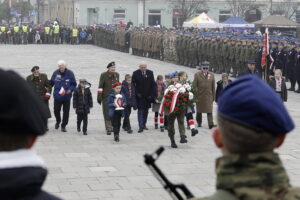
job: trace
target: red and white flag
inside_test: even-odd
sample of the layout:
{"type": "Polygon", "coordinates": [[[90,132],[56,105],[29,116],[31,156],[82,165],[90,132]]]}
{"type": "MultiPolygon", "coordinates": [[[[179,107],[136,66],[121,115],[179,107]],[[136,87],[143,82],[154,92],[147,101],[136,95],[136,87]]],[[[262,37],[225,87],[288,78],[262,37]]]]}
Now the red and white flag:
{"type": "Polygon", "coordinates": [[[264,44],[263,49],[261,62],[261,66],[263,67],[267,64],[267,60],[266,59],[267,55],[269,55],[269,37],[268,28],[266,28],[266,30],[264,34],[264,44]]]}
{"type": "Polygon", "coordinates": [[[12,2],[13,1],[9,0],[8,3],[9,8],[12,8],[12,2]]]}
{"type": "Polygon", "coordinates": [[[51,96],[51,94],[47,92],[44,96],[46,98],[50,98],[51,96]]]}
{"type": "Polygon", "coordinates": [[[63,96],[64,96],[66,92],[64,88],[62,86],[59,92],[60,95],[63,96]]]}

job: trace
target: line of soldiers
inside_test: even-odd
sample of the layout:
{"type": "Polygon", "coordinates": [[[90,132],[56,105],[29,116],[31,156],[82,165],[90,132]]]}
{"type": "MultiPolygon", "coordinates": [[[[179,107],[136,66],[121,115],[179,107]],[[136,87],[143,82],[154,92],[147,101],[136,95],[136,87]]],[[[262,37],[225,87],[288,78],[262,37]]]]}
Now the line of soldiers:
{"type": "Polygon", "coordinates": [[[37,39],[41,41],[39,43],[48,44],[87,44],[85,43],[92,44],[93,42],[93,35],[94,27],[72,27],[74,28],[63,26],[59,26],[57,23],[56,25],[30,26],[25,25],[19,26],[16,25],[12,27],[8,26],[0,26],[0,44],[32,44],[37,43],[37,39]]]}

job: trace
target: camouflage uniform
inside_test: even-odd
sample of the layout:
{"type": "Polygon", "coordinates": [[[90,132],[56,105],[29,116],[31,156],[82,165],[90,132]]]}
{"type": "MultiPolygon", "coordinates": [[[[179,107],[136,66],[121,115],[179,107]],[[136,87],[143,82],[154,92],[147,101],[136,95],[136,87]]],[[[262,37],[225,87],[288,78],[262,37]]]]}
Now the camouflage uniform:
{"type": "Polygon", "coordinates": [[[221,157],[216,162],[216,167],[217,179],[216,184],[217,192],[213,195],[209,197],[199,198],[192,200],[238,200],[236,199],[248,200],[300,200],[300,188],[294,188],[290,185],[288,176],[280,159],[278,154],[271,152],[266,153],[246,154],[242,155],[234,154],[221,157]]]}

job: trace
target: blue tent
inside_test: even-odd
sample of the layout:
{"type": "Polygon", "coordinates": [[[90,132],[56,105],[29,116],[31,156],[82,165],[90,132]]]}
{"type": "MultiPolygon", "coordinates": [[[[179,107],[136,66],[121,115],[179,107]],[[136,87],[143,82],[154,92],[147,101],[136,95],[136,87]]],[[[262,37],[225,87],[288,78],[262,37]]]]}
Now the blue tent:
{"type": "Polygon", "coordinates": [[[254,29],[254,24],[252,24],[247,22],[243,19],[239,17],[231,17],[229,18],[225,21],[222,23],[224,28],[227,29],[254,29]]]}

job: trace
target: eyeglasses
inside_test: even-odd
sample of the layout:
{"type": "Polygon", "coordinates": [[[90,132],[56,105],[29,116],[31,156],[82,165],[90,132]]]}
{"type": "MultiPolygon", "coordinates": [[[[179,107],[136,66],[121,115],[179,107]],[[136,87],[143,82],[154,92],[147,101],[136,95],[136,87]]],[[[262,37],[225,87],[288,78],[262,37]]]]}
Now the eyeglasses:
{"type": "Polygon", "coordinates": [[[203,68],[203,70],[208,70],[208,68],[203,68]]]}

